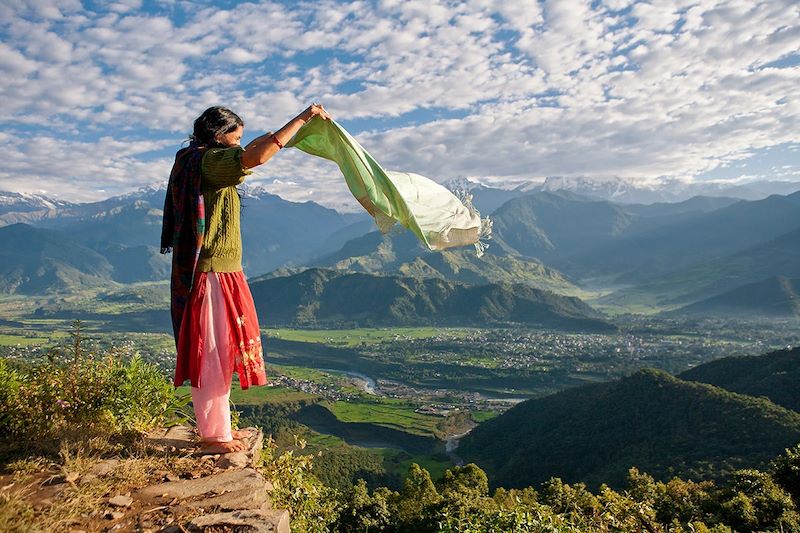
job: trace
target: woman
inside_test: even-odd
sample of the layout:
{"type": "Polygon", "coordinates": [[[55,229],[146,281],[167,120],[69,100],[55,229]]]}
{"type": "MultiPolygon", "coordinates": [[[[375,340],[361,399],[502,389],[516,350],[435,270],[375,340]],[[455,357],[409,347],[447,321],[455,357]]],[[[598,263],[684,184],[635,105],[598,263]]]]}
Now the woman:
{"type": "Polygon", "coordinates": [[[203,450],[209,453],[227,453],[244,449],[242,432],[232,432],[229,401],[232,373],[237,371],[242,389],[266,383],[259,326],[251,294],[242,270],[242,251],[240,227],[240,202],[236,187],[251,173],[250,169],[266,162],[278,152],[308,120],[316,116],[326,120],[331,118],[320,104],[313,104],[275,133],[268,133],[256,138],[243,149],[240,144],[245,123],[232,111],[223,107],[210,107],[196,119],[190,145],[177,153],[171,174],[165,202],[161,244],[162,253],[173,252],[171,284],[171,308],[177,355],[174,385],[179,386],[189,379],[192,385],[192,399],[203,450]]]}

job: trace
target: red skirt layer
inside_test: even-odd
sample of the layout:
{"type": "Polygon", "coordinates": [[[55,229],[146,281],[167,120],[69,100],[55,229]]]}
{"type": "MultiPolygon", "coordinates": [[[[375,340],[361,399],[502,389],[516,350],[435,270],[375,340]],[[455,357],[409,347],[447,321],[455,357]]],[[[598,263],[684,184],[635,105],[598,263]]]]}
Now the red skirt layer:
{"type": "MultiPolygon", "coordinates": [[[[201,387],[200,378],[200,368],[204,341],[207,336],[202,318],[202,307],[208,296],[209,284],[207,278],[210,274],[217,275],[225,303],[224,313],[228,327],[223,336],[228,340],[219,344],[219,349],[225,349],[232,361],[231,367],[238,374],[241,388],[246,389],[253,385],[265,385],[267,381],[264,367],[263,352],[257,315],[252,296],[242,271],[229,273],[215,273],[200,272],[195,275],[193,286],[182,320],[178,340],[177,361],[174,380],[174,386],[180,386],[188,379],[193,387],[201,387]]],[[[217,332],[218,342],[221,335],[217,332]]],[[[215,313],[221,312],[215,309],[215,313]]]]}

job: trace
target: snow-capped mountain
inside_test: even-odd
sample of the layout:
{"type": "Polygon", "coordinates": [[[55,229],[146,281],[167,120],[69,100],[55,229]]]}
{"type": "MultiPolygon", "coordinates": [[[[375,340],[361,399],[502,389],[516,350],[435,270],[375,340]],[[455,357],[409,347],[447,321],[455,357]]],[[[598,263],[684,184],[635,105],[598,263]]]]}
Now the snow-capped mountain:
{"type": "Polygon", "coordinates": [[[53,210],[77,205],[70,202],[55,199],[42,195],[30,193],[21,193],[0,191],[0,215],[11,212],[27,212],[43,210],[53,210]]]}
{"type": "Polygon", "coordinates": [[[648,182],[628,180],[618,177],[591,178],[587,177],[548,177],[542,185],[533,188],[533,190],[548,191],[568,191],[583,196],[621,203],[638,203],[673,202],[680,200],[664,189],[659,182],[648,182]]]}
{"type": "Polygon", "coordinates": [[[642,180],[617,177],[551,176],[543,180],[539,179],[521,183],[516,181],[507,187],[489,186],[473,178],[456,178],[445,181],[443,185],[452,190],[465,190],[472,193],[475,205],[484,213],[489,213],[504,202],[516,196],[545,191],[551,192],[566,191],[585,197],[625,204],[677,203],[698,196],[732,198],[746,200],[759,200],[774,194],[786,195],[800,190],[800,181],[774,181],[764,180],[738,184],[727,181],[694,182],[677,179],[660,179],[642,180]]]}
{"type": "Polygon", "coordinates": [[[684,201],[697,196],[726,197],[747,200],[758,200],[774,194],[789,194],[800,189],[800,182],[778,181],[757,181],[741,184],[714,181],[700,182],[693,182],[676,179],[644,180],[627,179],[618,177],[582,177],[549,177],[541,184],[523,185],[516,188],[519,192],[530,193],[540,191],[567,191],[583,196],[620,203],[629,204],[675,203],[684,201]]]}

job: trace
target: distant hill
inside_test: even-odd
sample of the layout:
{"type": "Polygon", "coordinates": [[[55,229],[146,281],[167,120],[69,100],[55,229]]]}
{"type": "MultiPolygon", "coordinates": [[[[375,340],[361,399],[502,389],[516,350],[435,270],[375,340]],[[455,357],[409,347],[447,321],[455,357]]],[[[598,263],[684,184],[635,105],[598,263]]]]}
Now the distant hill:
{"type": "Polygon", "coordinates": [[[776,351],[762,356],[730,357],[716,360],[693,368],[679,375],[681,379],[711,384],[734,392],[755,396],[763,396],[781,406],[800,412],[800,350],[800,346],[792,349],[776,351]]]}
{"type": "MultiPolygon", "coordinates": [[[[343,214],[312,202],[291,202],[269,193],[260,187],[242,186],[241,190],[242,200],[242,215],[243,265],[248,275],[258,275],[287,264],[291,265],[302,264],[321,254],[334,252],[350,238],[356,237],[373,229],[374,225],[365,213],[343,214]]],[[[115,245],[159,247],[165,192],[165,187],[147,187],[135,192],[97,202],[79,204],[58,202],[42,197],[27,196],[18,198],[12,193],[0,193],[0,225],[22,222],[44,228],[63,231],[70,234],[73,240],[92,248],[115,245]],[[5,197],[7,206],[1,203],[5,197]]],[[[143,255],[129,257],[129,261],[140,261],[141,265],[130,265],[129,272],[147,271],[153,255],[149,251],[143,255]]]]}
{"type": "MultiPolygon", "coordinates": [[[[625,204],[625,208],[628,212],[645,217],[663,217],[668,216],[672,217],[689,213],[704,213],[718,210],[741,201],[742,199],[726,197],[704,196],[695,196],[683,201],[670,203],[664,202],[658,202],[650,204],[625,204]]],[[[800,188],[800,182],[797,187],[800,188]]]]}
{"type": "Polygon", "coordinates": [[[590,259],[598,252],[602,256],[604,250],[620,242],[626,242],[636,236],[688,221],[738,202],[734,199],[695,197],[680,203],[643,205],[637,204],[620,204],[578,195],[568,191],[541,191],[516,197],[506,202],[492,213],[494,224],[493,240],[501,251],[510,254],[537,258],[578,278],[593,271],[594,265],[590,259]]]}
{"type": "Polygon", "coordinates": [[[588,385],[566,390],[550,396],[521,403],[500,416],[481,424],[462,440],[457,453],[466,461],[473,461],[486,470],[494,484],[506,487],[535,486],[553,476],[561,477],[567,483],[583,481],[594,487],[604,481],[613,487],[622,487],[628,469],[634,466],[663,480],[675,475],[696,479],[702,477],[720,478],[733,469],[762,466],[773,457],[800,441],[800,414],[776,405],[766,399],[736,394],[711,385],[681,380],[661,371],[647,369],[615,382],[588,385]]]}
{"type": "Polygon", "coordinates": [[[329,253],[339,249],[348,238],[359,236],[375,228],[374,221],[364,212],[343,214],[312,202],[291,202],[254,187],[242,200],[242,219],[243,263],[245,271],[250,277],[262,274],[284,265],[301,265],[324,253],[329,253]]]}
{"type": "Polygon", "coordinates": [[[55,292],[65,292],[87,287],[103,286],[112,283],[113,267],[105,257],[93,250],[84,246],[62,233],[32,227],[26,224],[19,223],[0,228],[0,293],[27,294],[39,294],[55,292]]]}
{"type": "Polygon", "coordinates": [[[582,276],[614,276],[618,282],[631,283],[649,282],[656,276],[662,276],[700,263],[748,249],[797,229],[800,222],[800,191],[786,196],[775,195],[759,201],[741,202],[673,224],[666,225],[590,248],[569,258],[570,262],[582,276]]]}
{"type": "Polygon", "coordinates": [[[117,284],[168,279],[171,266],[169,256],[161,255],[156,247],[122,245],[99,242],[88,245],[75,238],[73,234],[49,229],[37,228],[26,224],[18,223],[0,228],[0,279],[0,293],[13,294],[33,294],[67,293],[90,287],[109,287],[117,284]]]}
{"type": "Polygon", "coordinates": [[[715,211],[742,201],[736,198],[701,196],[696,196],[684,201],[672,203],[634,204],[624,204],[625,211],[638,216],[636,223],[632,225],[624,235],[626,237],[654,230],[659,227],[663,227],[684,222],[702,214],[715,211]]]}
{"type": "Polygon", "coordinates": [[[745,285],[718,295],[678,309],[673,313],[705,315],[749,317],[756,316],[779,317],[800,317],[800,278],[789,279],[783,276],[775,276],[762,281],[745,285]]]}
{"type": "Polygon", "coordinates": [[[569,279],[557,270],[547,267],[539,260],[505,254],[498,250],[498,243],[493,240],[488,241],[490,246],[485,256],[478,258],[473,247],[468,247],[440,252],[432,252],[423,247],[415,236],[401,228],[384,236],[375,231],[348,241],[338,251],[311,262],[313,266],[368,273],[386,273],[414,277],[435,278],[472,284],[504,283],[523,283],[539,289],[550,290],[563,294],[575,295],[581,292],[569,279]]]}
{"type": "Polygon", "coordinates": [[[492,213],[494,235],[493,240],[499,243],[503,249],[526,256],[549,260],[563,258],[584,249],[587,245],[596,246],[609,241],[625,232],[635,218],[621,206],[605,201],[592,200],[566,192],[541,192],[511,199],[492,213]]]}
{"type": "Polygon", "coordinates": [[[690,266],[615,292],[603,298],[603,303],[638,303],[643,301],[672,306],[697,302],[726,292],[771,278],[785,277],[791,279],[800,278],[800,226],[782,235],[731,254],[700,261],[690,266]]]}
{"type": "MultiPolygon", "coordinates": [[[[50,218],[36,222],[37,226],[66,232],[72,234],[73,238],[90,246],[98,243],[131,246],[144,246],[159,247],[163,214],[163,196],[160,206],[142,198],[120,199],[119,203],[113,203],[109,200],[103,203],[111,204],[89,214],[79,214],[73,217],[69,211],[62,216],[50,218]]],[[[88,213],[92,207],[101,207],[87,205],[82,208],[88,213]]]]}
{"type": "Polygon", "coordinates": [[[268,277],[250,280],[250,286],[257,308],[271,323],[305,325],[393,326],[410,325],[480,325],[513,323],[576,331],[610,331],[616,329],[589,306],[577,298],[563,296],[522,285],[500,284],[469,286],[439,279],[423,279],[315,269],[309,269],[300,273],[284,277],[268,277]]]}
{"type": "Polygon", "coordinates": [[[102,242],[96,242],[89,246],[103,256],[113,267],[113,280],[122,283],[132,283],[144,281],[170,280],[172,255],[168,254],[161,254],[159,248],[154,246],[131,246],[102,242]]]}

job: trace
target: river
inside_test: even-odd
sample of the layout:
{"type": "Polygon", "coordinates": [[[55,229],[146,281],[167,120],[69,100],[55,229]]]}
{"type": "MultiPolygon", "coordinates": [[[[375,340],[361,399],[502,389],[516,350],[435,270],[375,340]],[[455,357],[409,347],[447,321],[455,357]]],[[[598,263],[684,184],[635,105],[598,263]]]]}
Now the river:
{"type": "MultiPolygon", "coordinates": [[[[367,393],[372,395],[376,395],[376,381],[368,376],[358,372],[333,369],[320,369],[320,370],[352,377],[357,379],[360,387],[367,393]]],[[[458,447],[460,439],[468,434],[471,429],[458,434],[448,435],[445,440],[445,451],[455,465],[459,466],[463,466],[463,460],[454,452],[458,447]]],[[[503,402],[512,404],[516,404],[525,401],[530,398],[496,398],[483,396],[489,402],[503,402]]],[[[373,447],[364,444],[365,447],[373,447]]]]}
{"type": "Polygon", "coordinates": [[[359,384],[364,392],[372,395],[376,394],[375,388],[376,384],[375,380],[365,375],[358,372],[333,369],[318,369],[322,371],[340,374],[359,379],[359,384]]]}

